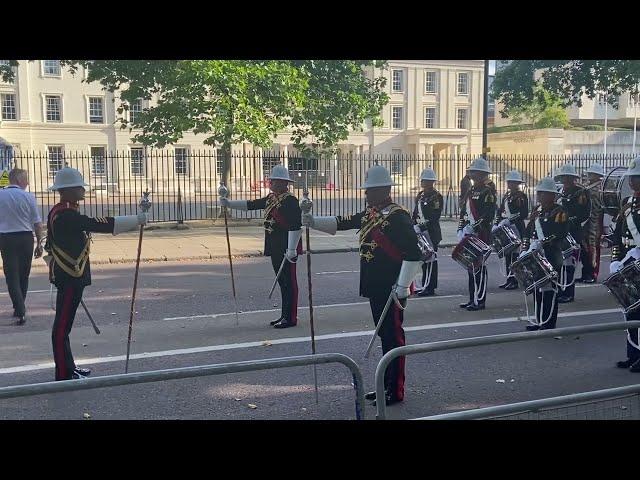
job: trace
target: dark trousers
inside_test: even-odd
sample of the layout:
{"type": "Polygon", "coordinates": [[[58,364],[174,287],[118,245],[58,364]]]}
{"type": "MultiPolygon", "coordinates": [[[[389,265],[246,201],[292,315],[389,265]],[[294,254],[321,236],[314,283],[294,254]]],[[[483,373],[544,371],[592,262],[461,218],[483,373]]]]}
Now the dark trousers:
{"type": "Polygon", "coordinates": [[[470,271],[468,271],[468,278],[469,300],[470,303],[475,303],[474,300],[475,285],[478,285],[479,290],[478,293],[478,300],[477,305],[483,305],[486,299],[487,285],[488,275],[487,268],[484,264],[480,269],[476,270],[475,275],[470,271]]]}
{"type": "Polygon", "coordinates": [[[518,250],[518,248],[511,253],[507,255],[505,255],[505,263],[507,275],[507,280],[516,284],[518,283],[516,278],[510,271],[510,267],[512,263],[516,261],[519,255],[518,250]]]}
{"type": "MultiPolygon", "coordinates": [[[[384,354],[393,349],[405,345],[405,334],[402,327],[403,319],[403,311],[393,302],[389,308],[379,332],[382,344],[382,350],[384,354]]],[[[401,356],[393,360],[386,370],[384,379],[386,392],[399,400],[403,400],[404,396],[405,370],[405,357],[401,356]]],[[[374,295],[369,298],[371,310],[376,327],[389,296],[389,291],[374,295]]]]}
{"type": "MultiPolygon", "coordinates": [[[[635,344],[640,346],[639,339],[638,330],[637,328],[627,329],[628,335],[626,343],[627,349],[627,356],[629,360],[635,361],[640,360],[640,350],[633,346],[629,339],[635,344]]],[[[627,321],[640,320],[640,311],[636,311],[628,313],[625,317],[627,321]]]]}
{"type": "Polygon", "coordinates": [[[557,294],[552,290],[546,290],[541,292],[539,288],[535,290],[536,318],[537,322],[541,329],[552,329],[556,327],[558,308],[557,294]],[[540,324],[543,322],[548,319],[545,324],[540,324]]]}
{"type": "Polygon", "coordinates": [[[82,298],[84,287],[68,285],[58,289],[56,303],[56,313],[52,331],[52,341],[55,366],[55,380],[67,380],[72,378],[73,371],[76,367],[70,347],[69,336],[72,327],[76,312],[82,298]]]}
{"type": "MultiPolygon", "coordinates": [[[[438,264],[437,260],[429,264],[425,263],[422,264],[422,272],[423,272],[421,285],[423,285],[427,291],[432,291],[437,288],[438,278],[438,264]],[[427,274],[428,268],[431,268],[431,274],[428,285],[425,285],[427,274]]],[[[436,252],[439,250],[437,245],[433,247],[436,252]]]]}
{"type": "Polygon", "coordinates": [[[574,281],[575,271],[575,266],[564,266],[566,273],[566,277],[564,280],[565,284],[571,284],[563,290],[561,294],[562,296],[571,298],[575,296],[575,285],[574,281]]]}
{"type": "Polygon", "coordinates": [[[4,273],[9,295],[11,299],[15,313],[19,316],[25,316],[25,302],[27,294],[29,278],[34,250],[34,241],[32,232],[18,232],[16,233],[6,233],[0,235],[0,247],[3,264],[4,273]]]}
{"type": "Polygon", "coordinates": [[[600,252],[601,248],[599,236],[596,245],[587,245],[583,242],[581,245],[581,250],[580,257],[582,264],[582,268],[581,277],[584,279],[592,279],[597,280],[599,272],[600,260],[600,252]]]}
{"type": "MultiPolygon", "coordinates": [[[[278,279],[278,283],[280,287],[281,295],[281,318],[294,325],[297,325],[298,289],[296,268],[297,264],[286,261],[283,269],[278,279]]],[[[284,258],[284,252],[271,255],[272,266],[276,275],[284,258]]]]}

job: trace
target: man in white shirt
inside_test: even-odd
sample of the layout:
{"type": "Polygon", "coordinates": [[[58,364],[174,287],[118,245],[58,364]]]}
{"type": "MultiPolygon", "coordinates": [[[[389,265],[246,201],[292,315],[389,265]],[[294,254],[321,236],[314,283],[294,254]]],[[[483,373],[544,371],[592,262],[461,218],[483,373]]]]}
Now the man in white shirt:
{"type": "Polygon", "coordinates": [[[0,250],[2,257],[4,274],[9,294],[13,304],[14,311],[13,315],[18,318],[17,325],[23,325],[26,320],[25,302],[28,288],[28,282],[31,268],[32,256],[39,258],[43,252],[42,242],[43,232],[41,217],[36,204],[35,196],[25,190],[29,184],[27,171],[22,169],[12,169],[9,174],[10,185],[0,191],[0,250]],[[37,245],[34,252],[34,231],[37,238],[37,245]]]}

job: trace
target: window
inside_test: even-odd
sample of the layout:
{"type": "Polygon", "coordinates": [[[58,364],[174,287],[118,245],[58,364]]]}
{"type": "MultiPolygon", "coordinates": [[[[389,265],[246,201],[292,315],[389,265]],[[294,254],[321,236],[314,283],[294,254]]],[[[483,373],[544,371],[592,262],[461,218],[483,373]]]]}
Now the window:
{"type": "Polygon", "coordinates": [[[434,71],[426,71],[425,74],[425,93],[436,93],[436,72],[434,71]]]}
{"type": "Polygon", "coordinates": [[[429,108],[425,108],[425,128],[436,128],[435,125],[435,119],[436,111],[435,107],[427,107],[429,108]]]}
{"type": "Polygon", "coordinates": [[[189,156],[188,153],[188,149],[184,147],[176,147],[174,153],[174,162],[175,173],[179,175],[188,175],[189,172],[188,167],[189,156]]]}
{"type": "Polygon", "coordinates": [[[43,60],[43,76],[61,77],[61,69],[59,60],[43,60]]]}
{"type": "Polygon", "coordinates": [[[395,92],[402,92],[403,90],[403,71],[401,70],[392,70],[392,91],[395,92]]]}
{"type": "Polygon", "coordinates": [[[95,176],[105,176],[107,172],[106,171],[106,162],[105,147],[90,147],[91,164],[92,174],[95,176]]]}
{"type": "Polygon", "coordinates": [[[468,111],[466,108],[462,108],[457,110],[456,114],[457,120],[457,128],[460,129],[466,129],[468,128],[467,123],[467,115],[468,111]]]}
{"type": "Polygon", "coordinates": [[[399,158],[402,154],[402,150],[400,149],[392,149],[392,156],[390,172],[393,175],[397,175],[401,174],[402,171],[401,166],[401,159],[399,158]]]}
{"type": "Polygon", "coordinates": [[[457,94],[460,95],[468,95],[468,74],[466,73],[458,73],[457,82],[457,94]]]}
{"type": "Polygon", "coordinates": [[[45,95],[46,117],[46,122],[61,122],[61,96],[45,95]]]}
{"type": "Polygon", "coordinates": [[[129,110],[129,122],[133,124],[135,124],[137,120],[137,115],[142,112],[142,99],[137,99],[131,103],[129,110]]]}
{"type": "Polygon", "coordinates": [[[0,119],[5,120],[17,120],[16,103],[15,98],[15,94],[3,94],[0,96],[1,104],[1,112],[0,119]]]}
{"type": "Polygon", "coordinates": [[[392,128],[395,129],[402,129],[403,127],[403,107],[395,106],[393,107],[392,108],[392,128]]]}
{"type": "Polygon", "coordinates": [[[47,146],[48,153],[49,175],[54,176],[57,171],[64,167],[64,154],[62,146],[47,146]]]}
{"type": "Polygon", "coordinates": [[[130,149],[131,155],[131,174],[135,176],[140,176],[144,175],[144,149],[141,147],[133,147],[130,149]]]}
{"type": "Polygon", "coordinates": [[[104,123],[103,106],[103,97],[89,97],[88,101],[89,103],[89,123],[96,124],[100,124],[104,123]]]}
{"type": "Polygon", "coordinates": [[[635,107],[635,106],[637,102],[638,104],[640,95],[635,95],[631,93],[629,93],[628,106],[631,108],[635,107]]]}

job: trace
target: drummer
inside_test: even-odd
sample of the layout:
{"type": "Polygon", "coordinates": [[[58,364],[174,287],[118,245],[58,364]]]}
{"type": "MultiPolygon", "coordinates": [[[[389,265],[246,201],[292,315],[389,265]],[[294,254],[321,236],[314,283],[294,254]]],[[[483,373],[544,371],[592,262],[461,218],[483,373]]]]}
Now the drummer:
{"type": "MultiPolygon", "coordinates": [[[[627,172],[629,184],[633,191],[633,195],[625,198],[622,203],[621,215],[618,215],[612,239],[613,243],[610,270],[612,274],[618,271],[625,265],[640,259],[640,157],[636,157],[631,163],[627,172]]],[[[627,359],[616,363],[618,368],[629,368],[630,372],[640,373],[640,344],[638,334],[638,329],[627,329],[627,359]]],[[[640,320],[640,310],[625,314],[626,321],[640,320]]]]}
{"type": "MultiPolygon", "coordinates": [[[[492,230],[492,233],[504,226],[510,226],[515,230],[521,239],[525,229],[525,225],[524,221],[527,219],[529,211],[529,204],[527,195],[519,188],[524,182],[521,173],[515,169],[506,174],[505,178],[508,189],[502,200],[500,208],[498,210],[495,221],[495,225],[492,230]]],[[[518,258],[518,251],[515,249],[512,253],[505,255],[506,273],[506,282],[498,286],[507,290],[513,290],[518,288],[518,282],[514,275],[510,272],[510,264],[518,258]]]]}
{"type": "MultiPolygon", "coordinates": [[[[461,202],[462,206],[460,213],[460,219],[458,227],[458,240],[461,241],[465,235],[475,235],[484,242],[488,244],[492,224],[495,217],[497,195],[495,185],[489,177],[491,169],[487,161],[480,156],[472,162],[467,170],[473,184],[467,192],[461,202]]],[[[487,268],[485,264],[476,272],[468,271],[469,302],[460,304],[460,308],[464,308],[469,311],[476,311],[485,309],[487,283],[488,279],[487,268]]]]}
{"type": "MultiPolygon", "coordinates": [[[[559,203],[564,207],[567,212],[569,221],[569,232],[578,245],[582,242],[582,228],[585,222],[589,219],[591,210],[591,201],[589,191],[576,183],[579,177],[574,166],[570,164],[565,164],[560,167],[556,174],[556,179],[562,183],[562,188],[560,194],[559,203]]],[[[563,290],[558,299],[558,303],[569,303],[574,301],[575,293],[575,288],[574,277],[579,249],[575,254],[564,260],[563,269],[560,275],[563,290]]]]}
{"type": "MultiPolygon", "coordinates": [[[[533,210],[530,220],[523,235],[522,250],[520,257],[533,250],[541,251],[557,273],[563,265],[562,240],[566,237],[568,230],[568,215],[565,209],[556,203],[556,198],[558,194],[556,185],[552,177],[544,177],[536,187],[536,194],[539,205],[533,210]]],[[[535,322],[525,328],[529,331],[543,329],[553,329],[556,325],[558,309],[558,295],[559,287],[555,281],[550,284],[541,288],[537,288],[535,292],[535,322]]]]}
{"type": "MultiPolygon", "coordinates": [[[[421,174],[420,179],[422,191],[416,196],[412,218],[415,224],[414,229],[418,235],[427,233],[434,251],[438,252],[438,246],[442,238],[440,223],[439,223],[443,205],[443,197],[434,187],[437,177],[433,169],[427,168],[421,174]]],[[[422,287],[417,295],[422,297],[433,296],[437,287],[438,277],[438,264],[436,259],[431,262],[426,262],[422,264],[422,287]]]]}

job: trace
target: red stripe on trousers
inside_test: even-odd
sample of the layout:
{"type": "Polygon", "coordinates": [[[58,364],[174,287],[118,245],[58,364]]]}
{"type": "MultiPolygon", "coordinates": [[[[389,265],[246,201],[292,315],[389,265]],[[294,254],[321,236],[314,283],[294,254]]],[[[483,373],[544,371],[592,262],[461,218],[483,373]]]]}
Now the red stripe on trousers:
{"type": "Polygon", "coordinates": [[[64,353],[64,342],[66,326],[70,318],[69,312],[70,312],[73,295],[73,287],[67,286],[64,291],[63,298],[63,305],[58,328],[56,341],[57,347],[56,363],[61,374],[60,378],[67,378],[65,351],[64,353]]]}
{"type": "Polygon", "coordinates": [[[296,263],[290,263],[291,272],[290,274],[290,278],[292,286],[292,296],[291,303],[290,320],[295,326],[297,323],[297,312],[298,296],[297,273],[296,263]]]}
{"type": "MultiPolygon", "coordinates": [[[[397,363],[396,379],[395,391],[395,395],[398,400],[403,400],[404,396],[405,370],[405,356],[400,356],[395,360],[397,363]]],[[[396,342],[397,346],[405,346],[404,332],[402,328],[401,315],[401,311],[396,304],[393,305],[394,311],[394,330],[396,337],[396,342]]]]}

